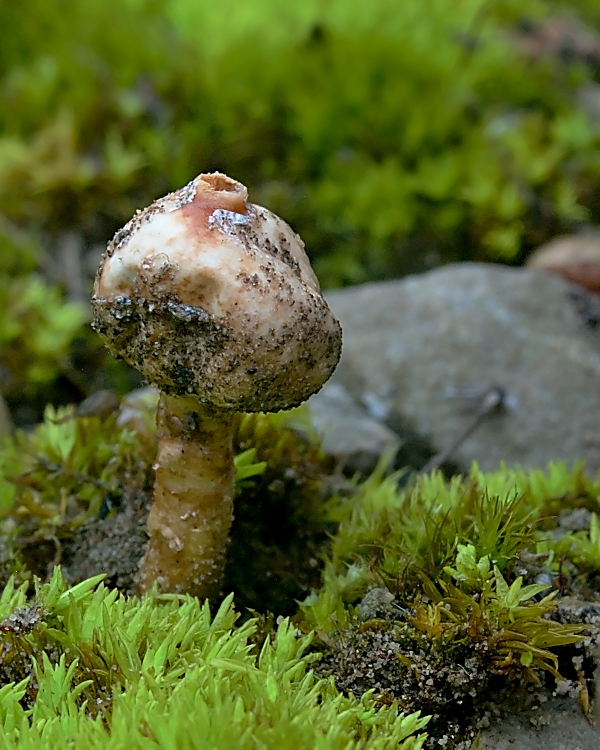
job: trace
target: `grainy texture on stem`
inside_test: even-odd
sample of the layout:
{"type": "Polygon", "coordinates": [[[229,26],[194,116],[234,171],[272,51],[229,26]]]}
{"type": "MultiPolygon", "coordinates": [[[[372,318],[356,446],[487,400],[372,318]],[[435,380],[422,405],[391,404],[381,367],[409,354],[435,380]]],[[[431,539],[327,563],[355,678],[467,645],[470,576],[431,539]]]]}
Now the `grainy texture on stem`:
{"type": "Polygon", "coordinates": [[[147,591],[156,580],[161,590],[173,592],[185,592],[202,598],[217,595],[221,586],[232,513],[235,482],[232,441],[233,437],[233,413],[211,409],[193,398],[178,398],[162,394],[157,413],[159,444],[153,505],[148,520],[149,545],[140,568],[140,588],[147,591]]]}

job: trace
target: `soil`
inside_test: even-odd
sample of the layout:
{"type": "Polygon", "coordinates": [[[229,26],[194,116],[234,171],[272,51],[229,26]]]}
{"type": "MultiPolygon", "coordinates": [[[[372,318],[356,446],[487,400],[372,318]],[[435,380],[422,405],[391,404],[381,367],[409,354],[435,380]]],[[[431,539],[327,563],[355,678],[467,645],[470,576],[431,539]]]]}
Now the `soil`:
{"type": "Polygon", "coordinates": [[[480,738],[480,750],[597,750],[600,745],[600,731],[597,725],[593,726],[584,718],[579,699],[569,696],[551,697],[545,702],[525,712],[505,716],[501,723],[484,731],[480,738]]]}

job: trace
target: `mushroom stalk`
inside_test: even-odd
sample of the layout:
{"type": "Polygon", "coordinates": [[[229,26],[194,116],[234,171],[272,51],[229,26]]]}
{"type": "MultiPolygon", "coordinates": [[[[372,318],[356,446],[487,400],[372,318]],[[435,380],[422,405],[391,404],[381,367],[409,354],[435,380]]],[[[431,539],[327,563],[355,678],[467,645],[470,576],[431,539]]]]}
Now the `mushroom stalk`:
{"type": "Polygon", "coordinates": [[[193,398],[172,397],[162,394],[158,405],[157,422],[159,443],[153,504],[148,518],[147,529],[149,536],[148,548],[141,564],[140,587],[145,592],[157,581],[162,590],[209,597],[218,594],[222,581],[229,530],[231,526],[235,485],[235,472],[233,458],[233,414],[212,409],[193,398]]]}

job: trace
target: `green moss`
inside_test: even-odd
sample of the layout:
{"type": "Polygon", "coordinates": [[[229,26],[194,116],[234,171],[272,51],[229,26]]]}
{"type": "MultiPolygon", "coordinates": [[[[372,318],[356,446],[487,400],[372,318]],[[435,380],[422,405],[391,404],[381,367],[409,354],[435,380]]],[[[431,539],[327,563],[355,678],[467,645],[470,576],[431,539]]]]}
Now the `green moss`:
{"type": "Polygon", "coordinates": [[[33,397],[39,390],[53,382],[60,373],[68,369],[68,352],[75,336],[79,333],[88,314],[81,305],[65,303],[60,290],[33,275],[15,277],[0,273],[0,371],[2,375],[1,390],[13,403],[17,396],[24,401],[33,397]]]}
{"type": "Polygon", "coordinates": [[[104,502],[141,491],[147,485],[146,478],[155,450],[153,444],[143,440],[135,433],[118,425],[116,413],[103,420],[97,416],[78,417],[71,408],[64,408],[57,411],[48,405],[45,416],[45,421],[29,433],[18,432],[17,437],[6,439],[0,458],[4,492],[0,497],[1,511],[6,515],[31,519],[23,525],[28,526],[36,518],[37,532],[43,536],[56,534],[65,528],[75,529],[99,513],[104,502]]]}
{"type": "MultiPolygon", "coordinates": [[[[590,559],[561,529],[561,518],[574,510],[597,508],[600,483],[561,463],[542,471],[503,470],[485,475],[474,466],[469,476],[445,481],[439,473],[417,478],[399,489],[397,476],[383,478],[381,469],[351,493],[327,499],[324,493],[331,468],[312,442],[301,439],[290,424],[310,432],[301,410],[290,415],[240,416],[237,428],[238,502],[227,576],[242,609],[251,606],[263,618],[235,626],[229,598],[211,623],[208,606],[176,596],[129,599],[91,581],[66,592],[60,573],[33,587],[30,568],[36,558],[51,567],[60,546],[71,579],[89,569],[82,561],[102,547],[127,558],[125,541],[138,531],[137,560],[143,549],[143,511],[149,499],[153,450],[151,415],[154,398],[137,407],[137,432],[119,426],[115,414],[102,418],[48,410],[45,424],[7,444],[2,451],[6,561],[17,548],[22,562],[4,569],[24,583],[15,592],[11,580],[0,604],[0,670],[14,686],[0,694],[0,732],[5,715],[7,748],[77,736],[99,747],[135,726],[132,743],[169,748],[189,741],[188,714],[203,716],[203,742],[214,735],[218,747],[244,746],[251,733],[269,747],[287,747],[284,735],[301,746],[386,748],[420,727],[416,718],[401,720],[397,713],[429,715],[428,737],[408,741],[407,747],[433,746],[440,740],[457,749],[476,735],[478,721],[496,704],[530,685],[543,685],[545,672],[552,679],[591,676],[570,658],[587,654],[578,644],[584,632],[582,626],[561,621],[557,592],[577,593],[595,584],[590,559]],[[292,614],[305,639],[284,620],[277,630],[268,611],[292,614]],[[122,518],[129,519],[122,538],[96,536],[122,518]],[[297,612],[293,602],[309,584],[315,589],[297,612]],[[551,583],[534,582],[541,568],[551,583]],[[103,518],[102,507],[108,493],[112,504],[103,518]],[[79,557],[69,539],[75,536],[82,551],[79,557]]],[[[124,588],[125,573],[113,572],[109,556],[99,559],[114,586],[124,588]]],[[[134,576],[136,560],[126,575],[134,576]]]]}
{"type": "Polygon", "coordinates": [[[116,566],[114,584],[127,587],[135,571],[144,539],[143,519],[152,481],[151,465],[155,454],[155,440],[117,424],[117,412],[103,416],[78,416],[72,406],[56,410],[48,405],[44,421],[30,432],[18,431],[14,437],[6,438],[0,448],[0,527],[3,543],[0,553],[2,582],[14,571],[21,580],[30,578],[32,572],[45,580],[57,563],[76,558],[83,538],[91,542],[80,551],[93,567],[79,572],[73,569],[70,580],[78,580],[99,571],[93,566],[103,560],[102,571],[107,572],[116,566]],[[115,548],[109,558],[98,537],[94,538],[93,527],[99,520],[105,520],[105,529],[115,548]],[[115,536],[115,522],[121,535],[115,536]]]}
{"type": "Polygon", "coordinates": [[[35,603],[26,603],[23,588],[15,591],[10,582],[0,601],[0,671],[4,685],[0,691],[0,738],[5,748],[65,747],[73,743],[90,747],[170,748],[193,747],[245,748],[257,747],[345,749],[352,747],[379,750],[399,747],[416,750],[423,744],[415,734],[427,722],[416,715],[399,716],[396,707],[378,708],[369,693],[357,700],[342,696],[329,681],[318,679],[310,669],[315,657],[307,652],[311,637],[299,637],[287,620],[281,621],[273,638],[257,650],[251,641],[257,625],[253,620],[235,629],[236,616],[229,596],[212,619],[207,604],[180,596],[147,597],[141,601],[125,598],[99,584],[99,576],[68,590],[57,568],[50,583],[36,586],[35,603]]]}
{"type": "Polygon", "coordinates": [[[574,645],[582,640],[585,627],[561,622],[557,594],[566,592],[581,596],[595,581],[589,574],[597,547],[597,528],[594,519],[589,537],[560,534],[560,518],[579,505],[599,502],[600,482],[584,476],[581,465],[570,470],[565,464],[552,464],[546,472],[503,469],[487,475],[474,466],[469,477],[444,481],[440,473],[421,477],[405,489],[398,489],[397,477],[374,476],[357,490],[355,497],[329,502],[329,512],[339,525],[325,566],[323,587],[304,602],[301,609],[308,625],[316,629],[326,656],[319,668],[324,675],[334,675],[339,687],[357,695],[374,686],[381,700],[397,700],[405,712],[418,707],[434,717],[428,726],[432,748],[438,740],[453,748],[465,748],[476,733],[477,722],[496,704],[530,684],[544,684],[544,671],[559,680],[579,674],[570,659],[574,645]],[[567,556],[572,561],[570,572],[563,567],[567,556]],[[544,584],[535,580],[543,572],[544,584]]]}
{"type": "MultiPolygon", "coordinates": [[[[156,446],[154,418],[157,392],[143,391],[120,406],[114,395],[107,402],[58,409],[47,407],[44,421],[29,432],[19,431],[0,445],[0,529],[5,543],[0,550],[2,581],[17,572],[20,580],[29,579],[32,572],[44,580],[59,561],[65,566],[65,574],[72,583],[100,572],[106,572],[112,585],[126,591],[133,591],[136,568],[146,545],[145,522],[152,498],[153,468],[156,446]]],[[[236,509],[226,573],[226,589],[238,593],[238,607],[293,615],[297,601],[319,585],[323,551],[331,527],[321,510],[332,462],[321,454],[315,442],[300,436],[296,430],[307,423],[304,409],[280,415],[239,415],[235,439],[237,486],[236,509]]]]}
{"type": "Polygon", "coordinates": [[[541,544],[561,543],[553,533],[559,525],[557,516],[585,503],[597,504],[600,491],[600,482],[585,475],[581,464],[572,469],[563,463],[554,463],[546,471],[536,470],[528,473],[520,469],[483,473],[474,464],[469,477],[455,477],[447,482],[439,472],[420,477],[406,489],[399,489],[397,475],[383,479],[379,473],[360,486],[354,496],[330,500],[327,507],[328,517],[338,525],[325,571],[325,588],[304,607],[314,625],[328,632],[350,621],[346,606],[361,599],[371,586],[387,583],[392,591],[403,592],[420,591],[424,580],[458,581],[467,594],[475,579],[480,587],[487,576],[511,576],[522,551],[536,551],[541,544]],[[472,576],[465,574],[466,560],[471,560],[472,576]]]}
{"type": "MultiPolygon", "coordinates": [[[[8,40],[0,57],[0,93],[7,104],[0,115],[0,212],[16,223],[51,235],[75,227],[89,243],[103,241],[139,207],[204,170],[219,168],[248,183],[253,198],[280,212],[304,238],[324,285],[362,281],[454,259],[518,260],[536,243],[582,222],[599,222],[599,129],[576,102],[579,86],[594,80],[593,66],[549,56],[533,61],[520,51],[518,26],[532,25],[556,11],[558,3],[472,0],[398,3],[380,0],[364,8],[357,2],[288,8],[273,0],[261,0],[243,8],[238,3],[216,17],[209,2],[185,0],[62,2],[60,15],[39,0],[25,11],[19,4],[2,9],[0,19],[8,40]]],[[[590,10],[588,23],[600,23],[590,10]]]]}

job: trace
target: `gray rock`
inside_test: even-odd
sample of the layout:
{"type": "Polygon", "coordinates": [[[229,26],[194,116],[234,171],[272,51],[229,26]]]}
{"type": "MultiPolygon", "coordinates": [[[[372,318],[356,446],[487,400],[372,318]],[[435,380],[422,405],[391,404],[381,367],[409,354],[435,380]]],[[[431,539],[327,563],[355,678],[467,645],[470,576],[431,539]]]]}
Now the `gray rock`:
{"type": "Polygon", "coordinates": [[[538,270],[469,263],[449,265],[421,275],[329,292],[326,297],[344,332],[344,351],[332,382],[341,384],[380,421],[400,432],[408,427],[429,440],[437,451],[449,447],[474,418],[483,396],[493,385],[504,390],[504,408],[486,419],[451,457],[466,470],[475,459],[484,470],[497,469],[501,461],[526,468],[543,467],[549,460],[586,460],[589,472],[600,470],[600,322],[597,299],[578,286],[538,270]]]}
{"type": "Polygon", "coordinates": [[[356,471],[367,472],[373,469],[380,457],[387,451],[396,449],[400,442],[398,436],[383,424],[370,416],[366,409],[361,407],[355,402],[350,394],[340,383],[329,382],[307,402],[312,424],[322,441],[322,448],[326,453],[343,461],[345,466],[356,471]]]}
{"type": "Polygon", "coordinates": [[[379,587],[369,590],[357,607],[358,613],[362,620],[365,621],[376,618],[386,617],[392,620],[394,613],[393,603],[395,599],[394,595],[386,588],[379,587]]]}
{"type": "Polygon", "coordinates": [[[507,717],[498,725],[482,733],[479,746],[481,750],[597,750],[600,745],[600,733],[597,727],[591,727],[585,718],[579,700],[566,696],[552,698],[545,704],[536,709],[507,717]]]}

